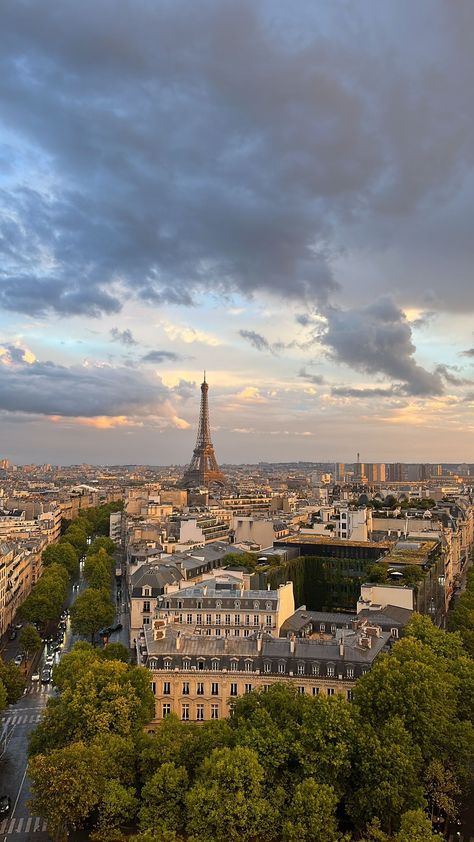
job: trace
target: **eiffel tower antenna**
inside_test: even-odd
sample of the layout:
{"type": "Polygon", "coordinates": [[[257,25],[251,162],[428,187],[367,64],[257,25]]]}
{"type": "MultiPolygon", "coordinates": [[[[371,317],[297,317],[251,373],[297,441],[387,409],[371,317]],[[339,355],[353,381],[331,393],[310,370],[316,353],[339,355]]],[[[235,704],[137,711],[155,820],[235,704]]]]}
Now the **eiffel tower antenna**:
{"type": "Polygon", "coordinates": [[[182,484],[185,488],[203,486],[208,487],[212,484],[225,485],[226,481],[225,477],[218,465],[211,440],[208,399],[209,386],[206,380],[206,371],[201,386],[201,399],[199,421],[196,443],[191,461],[184,474],[182,484]]]}

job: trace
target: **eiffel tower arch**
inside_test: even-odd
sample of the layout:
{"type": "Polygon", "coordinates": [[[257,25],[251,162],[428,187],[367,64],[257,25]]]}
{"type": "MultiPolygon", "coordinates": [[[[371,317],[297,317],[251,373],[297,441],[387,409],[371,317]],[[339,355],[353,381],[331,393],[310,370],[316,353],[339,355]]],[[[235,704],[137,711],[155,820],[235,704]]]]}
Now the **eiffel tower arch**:
{"type": "Polygon", "coordinates": [[[225,476],[218,465],[211,440],[208,399],[208,392],[209,388],[204,371],[204,378],[201,387],[201,398],[199,422],[197,437],[192,459],[184,474],[181,485],[185,488],[204,486],[208,487],[213,484],[223,486],[227,483],[225,476]]]}

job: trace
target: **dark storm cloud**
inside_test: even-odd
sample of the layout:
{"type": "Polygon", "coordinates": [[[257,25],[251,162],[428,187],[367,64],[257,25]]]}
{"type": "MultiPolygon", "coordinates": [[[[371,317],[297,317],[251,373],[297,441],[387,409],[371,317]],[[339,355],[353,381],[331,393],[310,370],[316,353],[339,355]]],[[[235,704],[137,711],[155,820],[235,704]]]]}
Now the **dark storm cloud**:
{"type": "Polygon", "coordinates": [[[0,223],[0,306],[32,314],[54,310],[62,315],[114,313],[131,293],[149,302],[193,303],[207,290],[223,295],[261,291],[322,304],[338,290],[333,260],[345,250],[389,249],[400,242],[424,270],[413,274],[393,268],[400,289],[455,309],[470,292],[472,216],[464,211],[472,203],[472,119],[473,55],[468,35],[474,24],[474,6],[465,0],[451,4],[422,0],[415,6],[406,0],[382,8],[375,0],[350,11],[343,2],[302,2],[294,12],[283,1],[268,5],[258,0],[179,0],[117,4],[111,0],[63,0],[60,5],[46,0],[9,1],[2,5],[2,51],[0,57],[0,110],[8,130],[0,155],[9,162],[0,223]],[[455,254],[455,267],[447,287],[441,256],[455,254]]]}
{"type": "Polygon", "coordinates": [[[113,342],[118,342],[126,346],[134,346],[138,344],[138,343],[134,338],[132,333],[130,329],[125,329],[121,332],[116,326],[110,330],[111,337],[113,342]]]}
{"type": "Polygon", "coordinates": [[[173,415],[166,403],[172,394],[157,378],[150,378],[126,367],[117,367],[88,365],[67,367],[50,362],[27,362],[24,350],[3,345],[5,352],[0,358],[0,409],[10,412],[19,412],[50,416],[81,417],[162,414],[173,415]]]}
{"type": "Polygon", "coordinates": [[[416,349],[413,343],[411,327],[405,315],[389,296],[385,296],[365,307],[359,309],[345,310],[330,308],[325,312],[327,320],[326,326],[319,334],[319,340],[332,359],[364,373],[378,375],[382,374],[401,384],[405,394],[416,396],[441,395],[444,391],[443,381],[440,371],[430,372],[415,362],[414,355],[416,349]]]}
{"type": "Polygon", "coordinates": [[[384,398],[395,397],[401,394],[400,388],[394,387],[385,388],[381,387],[367,388],[359,388],[353,387],[340,386],[331,388],[331,395],[337,397],[360,398],[384,398]]]}
{"type": "Polygon", "coordinates": [[[141,361],[147,363],[153,363],[158,364],[164,362],[175,362],[179,361],[183,358],[179,355],[173,352],[166,351],[162,350],[155,350],[149,352],[141,358],[141,361]]]}

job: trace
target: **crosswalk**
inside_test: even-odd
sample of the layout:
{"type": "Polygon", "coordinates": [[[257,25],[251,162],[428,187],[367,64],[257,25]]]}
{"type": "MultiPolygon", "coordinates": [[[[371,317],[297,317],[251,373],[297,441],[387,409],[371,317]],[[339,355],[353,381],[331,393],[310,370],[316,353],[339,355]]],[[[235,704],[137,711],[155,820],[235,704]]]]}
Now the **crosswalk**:
{"type": "Polygon", "coordinates": [[[47,822],[40,817],[33,817],[12,818],[8,818],[3,820],[0,825],[0,834],[1,836],[17,833],[22,833],[47,832],[47,822]]]}
{"type": "Polygon", "coordinates": [[[49,685],[45,685],[37,683],[28,686],[24,691],[24,695],[41,695],[41,694],[45,695],[51,693],[51,689],[49,685]]]}
{"type": "Polygon", "coordinates": [[[23,725],[32,724],[36,724],[41,721],[42,715],[38,713],[34,714],[17,714],[11,715],[4,717],[0,720],[2,727],[6,725],[11,726],[23,725]]]}

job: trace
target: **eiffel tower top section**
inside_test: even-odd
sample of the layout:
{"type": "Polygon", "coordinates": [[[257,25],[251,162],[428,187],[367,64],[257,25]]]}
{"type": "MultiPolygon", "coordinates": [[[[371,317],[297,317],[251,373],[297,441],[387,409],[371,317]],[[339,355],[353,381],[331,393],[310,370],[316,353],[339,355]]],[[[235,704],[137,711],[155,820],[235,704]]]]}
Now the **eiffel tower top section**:
{"type": "Polygon", "coordinates": [[[208,394],[209,387],[206,378],[206,372],[201,386],[201,398],[199,422],[197,437],[192,459],[184,474],[182,484],[186,488],[203,486],[208,487],[212,484],[225,485],[226,479],[218,465],[211,439],[209,415],[208,394]]]}

